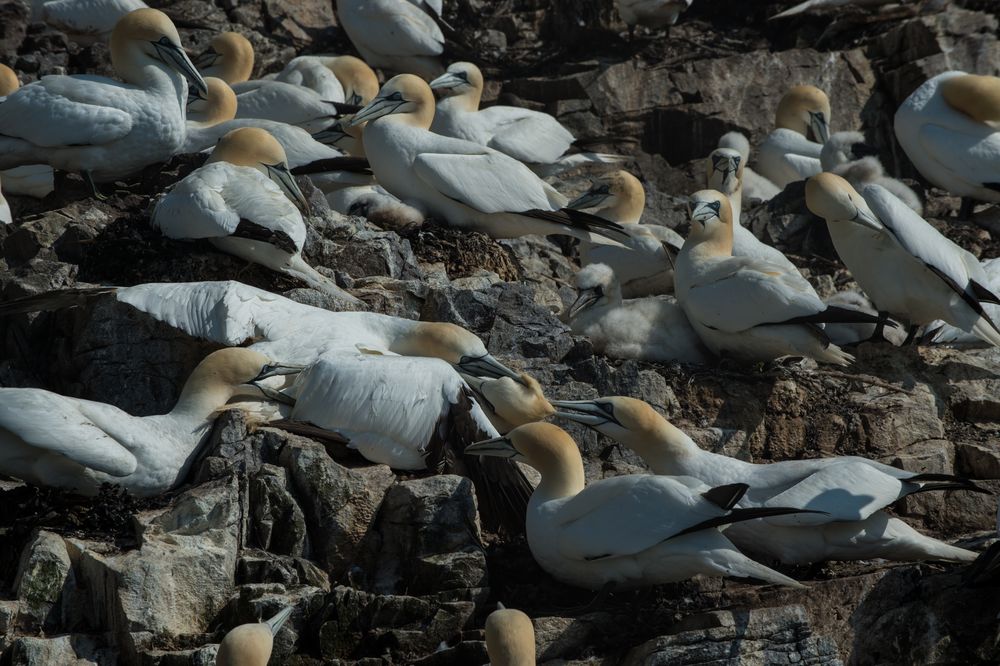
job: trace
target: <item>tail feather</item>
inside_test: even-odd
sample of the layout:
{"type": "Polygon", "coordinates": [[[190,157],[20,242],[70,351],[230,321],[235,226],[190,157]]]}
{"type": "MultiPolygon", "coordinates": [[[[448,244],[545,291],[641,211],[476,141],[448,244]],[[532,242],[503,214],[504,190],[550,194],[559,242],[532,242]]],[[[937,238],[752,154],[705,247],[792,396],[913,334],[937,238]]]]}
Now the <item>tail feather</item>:
{"type": "Polygon", "coordinates": [[[726,567],[728,575],[735,577],[754,578],[768,583],[803,589],[809,587],[744,555],[740,554],[742,558],[731,563],[731,565],[726,567]]]}
{"type": "Polygon", "coordinates": [[[970,479],[949,474],[933,473],[924,473],[905,478],[907,482],[922,484],[919,489],[909,494],[940,490],[963,490],[985,494],[992,495],[992,492],[977,485],[970,479]]]}
{"type": "Polygon", "coordinates": [[[849,353],[843,350],[835,344],[830,343],[821,353],[813,355],[816,360],[843,366],[848,366],[854,363],[855,357],[849,353]]]}
{"type": "Polygon", "coordinates": [[[566,208],[553,211],[534,209],[518,213],[525,216],[543,220],[564,226],[582,232],[587,232],[597,234],[617,242],[626,242],[631,239],[622,225],[583,211],[566,208]]]}
{"type": "Polygon", "coordinates": [[[343,156],[318,160],[292,168],[290,172],[294,175],[304,175],[328,172],[331,171],[345,171],[357,173],[372,174],[370,164],[367,158],[359,157],[343,156]]]}
{"type": "MultiPolygon", "coordinates": [[[[878,315],[864,312],[850,308],[832,305],[828,305],[825,309],[815,314],[798,317],[782,322],[787,324],[796,323],[868,323],[877,324],[879,319],[878,315]]],[[[886,325],[892,328],[898,327],[895,321],[887,320],[886,325]]]]}
{"type": "Polygon", "coordinates": [[[93,298],[106,294],[115,293],[119,287],[105,287],[89,287],[61,289],[17,298],[0,304],[0,317],[10,316],[14,314],[44,311],[51,311],[79,306],[83,305],[93,298]]]}
{"type": "Polygon", "coordinates": [[[982,316],[980,316],[972,328],[971,332],[984,341],[994,346],[1000,346],[1000,331],[990,317],[984,313],[982,316]]]}

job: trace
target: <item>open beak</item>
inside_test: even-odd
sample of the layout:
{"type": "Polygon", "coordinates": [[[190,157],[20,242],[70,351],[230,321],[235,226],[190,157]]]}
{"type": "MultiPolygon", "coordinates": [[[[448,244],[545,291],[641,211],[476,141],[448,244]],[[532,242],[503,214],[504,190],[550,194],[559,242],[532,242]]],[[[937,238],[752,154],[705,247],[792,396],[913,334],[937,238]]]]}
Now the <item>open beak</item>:
{"type": "Polygon", "coordinates": [[[356,126],[366,121],[370,121],[393,113],[401,106],[407,103],[405,100],[395,100],[377,96],[374,100],[357,112],[349,122],[347,126],[352,127],[356,126]]]}
{"type": "Polygon", "coordinates": [[[430,88],[436,90],[448,90],[456,88],[467,83],[465,80],[451,73],[446,73],[436,78],[429,83],[430,88]]]}
{"type": "Polygon", "coordinates": [[[607,193],[597,191],[592,189],[585,192],[567,204],[566,207],[571,209],[580,210],[598,207],[606,201],[611,196],[607,193]]]}
{"type": "Polygon", "coordinates": [[[282,404],[295,405],[295,399],[278,390],[268,386],[260,384],[260,382],[270,377],[291,375],[301,373],[306,366],[285,364],[269,364],[264,366],[259,374],[249,384],[255,387],[266,397],[282,404]]]}
{"type": "Polygon", "coordinates": [[[504,436],[485,440],[468,445],[463,452],[467,455],[480,455],[503,458],[516,458],[520,457],[520,453],[515,449],[511,440],[504,436]]]}
{"type": "Polygon", "coordinates": [[[858,206],[856,214],[852,221],[877,231],[882,231],[884,227],[876,217],[870,212],[858,206]]]}
{"type": "Polygon", "coordinates": [[[810,112],[810,127],[818,143],[825,144],[829,138],[829,129],[827,121],[823,113],[814,112],[810,112]]]}
{"type": "Polygon", "coordinates": [[[180,45],[173,43],[167,37],[163,37],[152,43],[160,60],[183,75],[189,81],[190,85],[194,87],[203,95],[207,95],[207,85],[187,54],[180,45]]]}
{"type": "Polygon", "coordinates": [[[608,423],[614,423],[621,426],[620,422],[615,418],[610,405],[605,405],[592,400],[582,401],[563,401],[553,400],[549,403],[558,409],[574,411],[556,411],[554,415],[595,428],[608,423]]]}
{"type": "Polygon", "coordinates": [[[492,379],[498,379],[502,377],[508,377],[522,384],[526,384],[519,374],[508,368],[498,361],[490,354],[479,357],[474,357],[464,356],[455,366],[457,370],[463,373],[477,377],[484,377],[492,379]]]}
{"type": "Polygon", "coordinates": [[[280,163],[275,165],[265,165],[269,178],[279,186],[289,199],[296,203],[302,212],[307,215],[311,212],[311,207],[285,163],[280,163]]]}
{"type": "Polygon", "coordinates": [[[600,300],[600,296],[592,289],[586,289],[580,291],[574,302],[570,305],[569,312],[569,317],[573,318],[582,311],[590,307],[600,300]]]}

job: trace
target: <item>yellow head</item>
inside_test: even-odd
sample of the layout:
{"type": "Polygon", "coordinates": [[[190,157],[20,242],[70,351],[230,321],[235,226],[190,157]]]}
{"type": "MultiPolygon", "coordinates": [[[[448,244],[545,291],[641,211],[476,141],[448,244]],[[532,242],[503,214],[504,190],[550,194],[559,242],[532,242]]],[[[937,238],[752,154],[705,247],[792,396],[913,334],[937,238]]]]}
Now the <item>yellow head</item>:
{"type": "Polygon", "coordinates": [[[20,84],[16,74],[10,67],[0,64],[0,98],[9,95],[19,88],[20,84]]]}
{"type": "Polygon", "coordinates": [[[950,78],[941,83],[941,92],[946,102],[953,108],[967,115],[975,120],[986,123],[1000,123],[1000,78],[992,76],[985,76],[967,74],[950,78]]]}
{"type": "Polygon", "coordinates": [[[341,83],[344,89],[346,102],[352,105],[364,105],[369,103],[377,94],[379,90],[379,82],[374,70],[363,61],[353,56],[340,56],[332,59],[329,66],[330,69],[341,83]]]}
{"type": "Polygon", "coordinates": [[[407,124],[424,129],[429,129],[433,120],[435,107],[433,94],[429,86],[423,79],[411,74],[400,74],[389,80],[370,103],[355,115],[349,124],[356,125],[366,121],[370,122],[386,116],[393,121],[407,124]]]}
{"type": "Polygon", "coordinates": [[[518,610],[500,607],[491,613],[486,620],[485,633],[487,650],[491,666],[535,666],[535,640],[532,622],[526,614],[518,610]]]}
{"type": "Polygon", "coordinates": [[[544,422],[534,422],[517,427],[502,437],[475,443],[465,448],[465,454],[520,459],[535,469],[543,476],[539,488],[549,497],[563,497],[577,494],[584,486],[584,472],[582,459],[576,444],[569,434],[557,426],[544,422]]]}
{"type": "Polygon", "coordinates": [[[231,87],[221,79],[213,77],[205,77],[208,90],[207,94],[195,93],[194,96],[189,96],[187,107],[187,120],[199,123],[206,128],[235,118],[237,107],[237,98],[231,87]]]}
{"type": "Polygon", "coordinates": [[[818,143],[825,143],[829,136],[829,125],[831,117],[831,112],[829,99],[823,91],[813,86],[807,85],[800,85],[791,87],[782,98],[777,108],[775,121],[776,127],[788,129],[795,131],[818,143]]]}
{"type": "Polygon", "coordinates": [[[705,162],[706,172],[706,184],[708,188],[716,190],[732,197],[741,191],[744,168],[744,162],[742,156],[737,150],[730,148],[718,148],[711,153],[705,162]]]}
{"type": "Polygon", "coordinates": [[[220,139],[206,163],[225,161],[231,164],[253,168],[261,172],[278,185],[287,196],[305,212],[309,210],[308,202],[298,186],[288,167],[285,151],[279,142],[268,132],[259,128],[245,127],[230,131],[220,139]]]}
{"type": "Polygon", "coordinates": [[[733,244],[733,221],[732,208],[728,199],[724,194],[715,190],[702,190],[691,195],[689,202],[689,211],[691,222],[691,228],[685,246],[697,247],[698,251],[709,256],[731,256],[733,244]]]}
{"type": "Polygon", "coordinates": [[[466,100],[467,111],[474,111],[478,109],[484,87],[484,80],[481,70],[474,64],[470,62],[456,62],[449,66],[444,74],[430,82],[431,89],[438,90],[444,97],[459,96],[466,100]]]}
{"type": "Polygon", "coordinates": [[[143,8],[132,11],[121,18],[115,26],[110,37],[111,60],[115,69],[125,81],[138,85],[145,83],[144,67],[152,61],[159,62],[180,73],[201,93],[207,94],[207,86],[182,47],[179,34],[167,15],[157,9],[143,8]]]}
{"type": "Polygon", "coordinates": [[[592,180],[590,189],[568,204],[570,208],[591,210],[605,219],[622,224],[637,224],[640,220],[645,206],[645,191],[640,181],[630,173],[624,170],[619,170],[592,180]]]}
{"type": "Polygon", "coordinates": [[[247,38],[237,32],[222,32],[213,39],[209,48],[196,58],[196,63],[206,76],[211,75],[222,79],[230,84],[238,83],[249,80],[253,70],[255,57],[252,45],[247,38]]]}
{"type": "Polygon", "coordinates": [[[827,221],[829,225],[849,223],[859,224],[881,231],[882,226],[863,198],[844,178],[828,172],[824,172],[810,178],[806,184],[806,204],[810,211],[827,221]]]}

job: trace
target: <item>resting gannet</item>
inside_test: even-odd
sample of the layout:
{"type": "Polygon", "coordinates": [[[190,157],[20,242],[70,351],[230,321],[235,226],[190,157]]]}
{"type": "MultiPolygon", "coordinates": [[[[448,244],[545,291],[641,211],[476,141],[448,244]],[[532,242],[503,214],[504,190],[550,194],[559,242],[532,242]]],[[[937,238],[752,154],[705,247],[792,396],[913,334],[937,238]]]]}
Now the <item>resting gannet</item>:
{"type": "Polygon", "coordinates": [[[747,490],[747,485],[737,484],[712,488],[690,477],[631,475],[608,478],[584,486],[584,468],[577,446],[566,432],[550,423],[531,423],[515,428],[508,435],[470,445],[465,453],[521,460],[539,471],[542,477],[527,506],[526,531],[529,548],[536,562],[553,577],[567,584],[595,590],[610,584],[631,587],[681,581],[697,575],[751,577],[778,584],[801,587],[799,583],[742,555],[717,528],[724,524],[759,517],[760,509],[730,510],[747,490]]]}
{"type": "Polygon", "coordinates": [[[838,132],[831,135],[823,147],[820,158],[823,171],[830,172],[845,178],[855,189],[859,191],[869,184],[877,184],[883,186],[919,215],[923,213],[922,203],[915,192],[899,180],[887,176],[874,148],[864,143],[864,136],[859,132],[838,132]]]}
{"type": "Polygon", "coordinates": [[[588,337],[597,352],[613,358],[666,362],[675,361],[683,363],[707,363],[713,358],[692,328],[683,310],[674,299],[666,296],[654,296],[623,301],[617,278],[611,268],[603,264],[591,264],[580,271],[576,277],[578,297],[568,310],[568,322],[573,333],[588,337]]]}
{"type": "Polygon", "coordinates": [[[306,263],[300,256],[306,237],[306,227],[297,205],[307,211],[308,203],[289,171],[283,148],[269,133],[257,128],[239,128],[225,135],[219,142],[205,165],[194,171],[174,186],[156,205],[151,222],[168,237],[178,239],[207,239],[221,250],[302,280],[312,287],[349,302],[361,303],[306,263]]]}
{"type": "Polygon", "coordinates": [[[209,434],[214,417],[232,397],[243,394],[260,400],[262,392],[257,383],[268,377],[297,373],[302,367],[276,365],[260,352],[239,348],[229,348],[212,353],[197,366],[186,383],[174,408],[166,415],[134,417],[112,405],[68,397],[40,389],[24,388],[0,388],[0,472],[39,486],[59,487],[87,494],[96,494],[102,483],[118,484],[136,495],[147,496],[165,492],[182,482],[198,448],[209,434]]]}
{"type": "Polygon", "coordinates": [[[490,660],[490,666],[535,666],[535,639],[533,626],[529,617],[521,611],[507,608],[498,603],[497,609],[488,616],[485,625],[485,636],[487,652],[490,660]]]}
{"type": "Polygon", "coordinates": [[[819,325],[837,321],[875,321],[875,317],[825,305],[811,288],[803,286],[804,279],[797,271],[791,272],[780,266],[757,259],[732,256],[733,224],[730,204],[725,195],[713,190],[703,190],[692,195],[690,206],[692,224],[690,233],[677,257],[675,272],[675,293],[692,326],[707,347],[718,355],[728,355],[747,360],[768,361],[787,356],[805,356],[822,362],[846,365],[853,361],[853,357],[832,344],[819,325]]]}
{"type": "Polygon", "coordinates": [[[630,238],[620,243],[604,243],[601,239],[581,240],[579,251],[582,266],[601,263],[611,267],[618,279],[623,296],[629,298],[670,293],[673,288],[673,261],[684,240],[673,230],[663,226],[639,224],[645,205],[645,193],[642,185],[634,175],[622,170],[593,179],[589,189],[568,204],[568,208],[584,210],[621,225],[630,238]]]}
{"type": "Polygon", "coordinates": [[[618,240],[628,239],[619,225],[578,211],[563,209],[565,198],[518,161],[495,150],[464,140],[440,136],[429,131],[434,112],[434,99],[428,84],[414,75],[401,74],[388,81],[374,100],[354,116],[350,124],[368,123],[364,131],[364,140],[369,162],[380,185],[406,203],[416,205],[458,227],[472,228],[498,238],[508,238],[531,234],[564,234],[589,239],[592,232],[618,240]]]}
{"type": "Polygon", "coordinates": [[[330,125],[343,109],[338,102],[325,100],[312,89],[279,81],[265,80],[256,80],[233,85],[238,101],[237,118],[255,118],[276,121],[298,126],[310,132],[317,132],[330,125]]]}
{"type": "Polygon", "coordinates": [[[372,100],[379,91],[379,83],[376,74],[365,62],[353,56],[299,56],[290,61],[276,77],[275,80],[312,89],[324,100],[359,106],[366,104],[372,100]]]}
{"type": "Polygon", "coordinates": [[[460,373],[465,382],[472,388],[480,405],[490,421],[499,433],[505,433],[521,425],[542,420],[554,414],[555,410],[546,398],[539,382],[526,373],[522,373],[517,381],[509,377],[491,378],[474,377],[465,373],[460,373]]]}
{"type": "MultiPolygon", "coordinates": [[[[186,133],[185,144],[180,151],[184,153],[193,152],[198,152],[202,149],[189,148],[193,138],[209,129],[218,127],[225,122],[235,118],[237,103],[236,96],[231,87],[223,80],[219,78],[209,76],[204,78],[206,85],[206,91],[190,90],[186,106],[186,133]]],[[[217,142],[213,140],[210,144],[206,143],[205,147],[213,146],[217,142]]],[[[216,139],[221,138],[221,133],[216,139]]]]}
{"type": "Polygon", "coordinates": [[[620,15],[629,28],[630,35],[636,25],[646,26],[653,29],[658,29],[675,24],[680,14],[692,5],[692,0],[615,0],[620,15]]]}
{"type": "Polygon", "coordinates": [[[749,203],[757,201],[768,201],[782,190],[773,183],[753,170],[749,165],[750,144],[747,138],[739,132],[728,132],[719,139],[717,147],[735,149],[740,155],[743,166],[742,191],[742,203],[749,203]]]}
{"type": "Polygon", "coordinates": [[[967,480],[943,474],[918,474],[856,456],[784,461],[767,464],[755,464],[702,450],[692,440],[643,401],[625,397],[608,397],[590,401],[554,401],[559,416],[584,424],[635,451],[655,474],[691,476],[711,486],[741,479],[751,487],[736,505],[747,509],[792,505],[819,512],[770,517],[733,525],[724,532],[738,547],[770,555],[785,563],[799,564],[833,559],[852,560],[878,557],[897,560],[925,560],[972,561],[975,553],[926,537],[896,518],[891,518],[881,510],[904,496],[934,490],[982,490],[967,480]]]}
{"type": "Polygon", "coordinates": [[[65,33],[78,43],[88,44],[105,39],[113,30],[119,20],[131,11],[149,7],[143,0],[51,0],[41,3],[40,19],[45,23],[65,33]]]}
{"type": "MultiPolygon", "coordinates": [[[[0,178],[3,182],[3,190],[8,194],[30,196],[36,198],[42,198],[54,190],[54,172],[50,166],[43,164],[22,166],[0,171],[0,178]]],[[[0,64],[0,102],[20,87],[19,81],[15,72],[5,65],[0,64]]],[[[3,212],[4,202],[0,198],[0,221],[4,221],[3,212]]],[[[11,222],[9,207],[8,207],[6,221],[11,222]]]]}
{"type": "Polygon", "coordinates": [[[193,60],[204,77],[212,76],[221,79],[231,85],[249,80],[254,66],[254,50],[248,39],[239,33],[233,32],[224,32],[214,37],[208,48],[193,60]]]}
{"type": "Polygon", "coordinates": [[[229,631],[220,643],[215,662],[216,666],[267,666],[272,652],[274,638],[292,614],[294,607],[289,605],[267,621],[240,625],[229,631]]]}
{"type": "Polygon", "coordinates": [[[791,182],[805,179],[822,171],[819,159],[823,145],[829,137],[830,105],[827,95],[821,90],[813,86],[793,86],[782,98],[777,108],[775,121],[776,129],[772,131],[760,146],[757,163],[759,173],[782,189],[791,182]]]}
{"type": "Polygon", "coordinates": [[[125,83],[101,77],[47,76],[14,92],[0,106],[0,169],[43,162],[59,169],[83,172],[98,180],[109,180],[132,173],[149,164],[169,159],[183,143],[185,132],[185,107],[188,81],[205,93],[208,88],[182,49],[177,31],[166,15],[155,9],[139,9],[128,14],[116,25],[110,40],[111,62],[125,83]]]}
{"type": "Polygon", "coordinates": [[[373,67],[414,74],[429,80],[441,74],[443,70],[439,58],[443,50],[445,40],[440,28],[434,18],[418,5],[398,0],[336,0],[338,18],[345,31],[364,61],[373,67]]]}
{"type": "Polygon", "coordinates": [[[983,308],[984,303],[1000,304],[1000,299],[988,288],[989,280],[982,266],[974,256],[943,236],[887,190],[879,185],[868,185],[863,190],[864,199],[841,177],[827,172],[809,179],[806,188],[806,204],[813,213],[825,219],[837,252],[861,287],[869,295],[880,314],[880,323],[889,315],[910,324],[910,332],[904,344],[913,340],[919,326],[940,319],[976,336],[992,345],[1000,345],[1000,330],[983,308]]]}
{"type": "Polygon", "coordinates": [[[901,146],[918,171],[931,183],[964,198],[960,217],[967,218],[972,212],[973,200],[1000,203],[1000,78],[967,74],[959,71],[949,71],[931,78],[914,91],[901,105],[894,117],[895,134],[901,146]]]}

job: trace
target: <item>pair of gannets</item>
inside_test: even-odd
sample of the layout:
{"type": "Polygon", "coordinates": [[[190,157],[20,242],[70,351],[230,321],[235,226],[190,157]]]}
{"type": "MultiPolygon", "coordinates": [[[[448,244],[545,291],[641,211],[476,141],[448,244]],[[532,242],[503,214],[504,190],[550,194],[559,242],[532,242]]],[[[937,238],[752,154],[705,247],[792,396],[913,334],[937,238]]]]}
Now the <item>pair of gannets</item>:
{"type": "Polygon", "coordinates": [[[182,482],[198,448],[208,435],[215,415],[232,397],[241,395],[260,400],[263,394],[257,383],[269,377],[297,373],[302,367],[276,365],[264,354],[249,349],[229,348],[212,353],[201,362],[189,377],[174,408],[166,415],[135,417],[111,405],[59,395],[45,390],[25,388],[0,388],[0,472],[36,485],[69,489],[79,493],[96,494],[102,482],[117,484],[137,495],[148,496],[167,491],[182,482]]]}
{"type": "Polygon", "coordinates": [[[743,167],[742,188],[741,197],[743,203],[750,203],[760,201],[768,201],[782,191],[773,183],[753,170],[749,165],[750,145],[749,141],[742,133],[733,131],[725,134],[717,142],[717,147],[732,149],[739,153],[743,167]]]}
{"type": "Polygon", "coordinates": [[[829,125],[831,114],[829,99],[823,91],[813,86],[801,85],[790,88],[781,99],[776,111],[775,128],[762,143],[758,151],[757,163],[760,174],[782,189],[791,182],[805,179],[822,171],[820,157],[823,145],[829,137],[829,125]]]}
{"type": "Polygon", "coordinates": [[[820,158],[823,171],[830,172],[845,178],[855,189],[859,191],[869,184],[878,184],[885,188],[902,201],[919,215],[923,214],[923,206],[917,194],[902,182],[887,176],[874,148],[864,143],[864,136],[859,132],[840,132],[832,134],[823,147],[820,158]]]}
{"type": "MultiPolygon", "coordinates": [[[[41,199],[54,190],[54,173],[50,166],[42,164],[22,166],[0,171],[0,178],[3,182],[2,189],[9,194],[30,196],[41,199]]],[[[0,102],[20,88],[20,83],[15,72],[5,65],[0,64],[0,102]]],[[[3,209],[5,205],[0,192],[0,222],[10,222],[10,212],[7,208],[7,219],[4,218],[3,209]]]]}
{"type": "Polygon", "coordinates": [[[350,303],[361,303],[300,258],[306,236],[306,226],[299,208],[306,211],[309,205],[290,172],[282,145],[265,131],[257,128],[239,128],[225,135],[219,142],[206,163],[179,182],[157,203],[152,216],[152,223],[168,237],[178,239],[206,239],[223,251],[300,279],[312,287],[350,303]]]}
{"type": "Polygon", "coordinates": [[[894,120],[895,134],[902,148],[919,172],[931,183],[964,198],[961,217],[966,218],[972,213],[972,200],[1000,202],[1000,87],[1000,77],[973,75],[958,71],[949,71],[931,78],[915,90],[897,110],[894,120]]]}
{"type": "Polygon", "coordinates": [[[585,486],[583,462],[576,444],[566,432],[550,423],[531,423],[515,428],[508,435],[468,446],[465,453],[521,460],[536,469],[542,478],[531,496],[526,515],[526,537],[533,557],[546,572],[564,583],[595,590],[610,585],[634,587],[686,580],[697,575],[751,577],[778,584],[801,588],[801,584],[746,557],[718,530],[720,526],[769,514],[794,514],[797,509],[769,508],[732,510],[747,491],[747,485],[737,483],[712,488],[694,478],[651,475],[628,475],[603,479],[585,486]]]}
{"type": "Polygon", "coordinates": [[[690,203],[691,230],[676,260],[675,273],[675,293],[692,326],[707,347],[718,355],[729,355],[743,360],[768,361],[787,356],[804,356],[823,362],[848,365],[854,358],[830,342],[821,327],[824,323],[842,321],[876,321],[874,316],[825,305],[798,272],[760,259],[733,256],[733,221],[731,204],[726,196],[714,190],[703,190],[692,195],[690,203]]]}
{"type": "Polygon", "coordinates": [[[566,199],[520,162],[495,150],[464,140],[441,136],[429,131],[434,114],[434,98],[428,84],[416,76],[402,73],[387,82],[373,101],[353,117],[351,124],[368,123],[364,131],[366,153],[378,183],[405,203],[416,205],[458,227],[471,228],[498,238],[508,238],[531,234],[563,234],[590,239],[591,232],[619,240],[628,239],[619,225],[578,211],[563,209],[566,199]]]}
{"type": "Polygon", "coordinates": [[[666,296],[652,296],[627,300],[623,300],[620,286],[614,272],[609,266],[597,263],[583,268],[576,276],[578,295],[568,311],[568,322],[573,333],[588,337],[596,351],[612,358],[667,362],[676,361],[683,363],[708,363],[712,358],[691,326],[683,310],[674,299],[666,296]]]}
{"type": "Polygon", "coordinates": [[[817,511],[772,517],[729,526],[724,533],[741,548],[760,552],[792,565],[833,559],[850,560],[878,557],[897,560],[937,559],[960,562],[975,559],[975,553],[922,535],[899,519],[889,517],[883,510],[898,499],[920,492],[957,489],[984,492],[970,481],[944,474],[917,474],[857,456],[849,456],[755,464],[702,450],[685,434],[642,401],[626,397],[607,397],[589,401],[554,401],[559,416],[584,424],[636,452],[655,474],[691,476],[711,486],[742,481],[750,486],[737,505],[746,508],[792,506],[817,511]]]}
{"type": "Polygon", "coordinates": [[[1000,299],[989,288],[989,279],[979,261],[970,253],[943,236],[890,192],[879,185],[867,185],[860,195],[841,177],[827,172],[809,179],[806,186],[806,204],[813,213],[825,219],[838,253],[860,286],[869,296],[880,313],[880,323],[889,316],[911,324],[907,342],[913,339],[919,326],[940,319],[993,345],[1000,345],[1000,330],[984,308],[984,304],[1000,304],[1000,299]]]}
{"type": "MultiPolygon", "coordinates": [[[[444,47],[444,37],[435,19],[422,5],[427,3],[413,3],[402,0],[336,0],[337,14],[340,22],[354,46],[369,65],[394,71],[415,74],[427,80],[442,74],[443,68],[439,59],[444,47]]],[[[439,17],[440,4],[427,7],[439,17]]]]}
{"type": "Polygon", "coordinates": [[[485,642],[491,666],[535,666],[535,636],[531,620],[524,612],[514,609],[508,609],[498,603],[498,608],[488,616],[485,625],[485,642]]]}
{"type": "Polygon", "coordinates": [[[185,107],[188,83],[205,92],[207,87],[183,49],[176,29],[165,14],[155,9],[138,9],[121,19],[112,33],[110,47],[112,64],[125,83],[100,77],[86,76],[47,76],[14,92],[0,106],[0,169],[44,162],[56,168],[87,173],[97,180],[109,180],[132,173],[151,163],[168,160],[183,144],[185,133],[185,107]]]}
{"type": "Polygon", "coordinates": [[[216,666],[267,666],[272,653],[274,638],[292,614],[294,607],[290,605],[285,607],[267,621],[240,625],[229,631],[220,643],[215,662],[216,666]]]}

